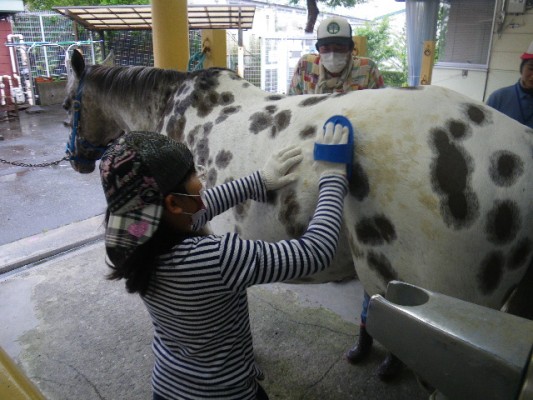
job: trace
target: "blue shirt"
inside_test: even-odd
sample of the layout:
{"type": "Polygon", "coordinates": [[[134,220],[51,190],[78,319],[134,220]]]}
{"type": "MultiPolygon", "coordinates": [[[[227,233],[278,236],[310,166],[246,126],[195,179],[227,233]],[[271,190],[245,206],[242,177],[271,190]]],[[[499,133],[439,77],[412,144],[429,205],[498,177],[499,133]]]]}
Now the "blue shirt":
{"type": "Polygon", "coordinates": [[[533,129],[533,96],[525,92],[518,81],[516,84],[496,90],[489,97],[486,104],[523,124],[533,129]]]}

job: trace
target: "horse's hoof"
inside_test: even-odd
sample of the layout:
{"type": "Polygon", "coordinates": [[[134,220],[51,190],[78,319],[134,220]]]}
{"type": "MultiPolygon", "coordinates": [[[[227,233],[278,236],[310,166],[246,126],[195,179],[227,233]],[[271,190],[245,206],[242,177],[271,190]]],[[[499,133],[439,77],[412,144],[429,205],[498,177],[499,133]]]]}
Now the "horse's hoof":
{"type": "Polygon", "coordinates": [[[385,359],[378,368],[377,373],[380,380],[385,381],[389,381],[393,379],[399,375],[404,366],[403,362],[398,358],[391,353],[389,353],[385,359]]]}
{"type": "Polygon", "coordinates": [[[348,362],[352,364],[356,364],[363,360],[367,357],[370,352],[373,343],[373,339],[368,333],[365,327],[360,327],[360,332],[357,344],[355,346],[348,350],[345,356],[348,362]]]}

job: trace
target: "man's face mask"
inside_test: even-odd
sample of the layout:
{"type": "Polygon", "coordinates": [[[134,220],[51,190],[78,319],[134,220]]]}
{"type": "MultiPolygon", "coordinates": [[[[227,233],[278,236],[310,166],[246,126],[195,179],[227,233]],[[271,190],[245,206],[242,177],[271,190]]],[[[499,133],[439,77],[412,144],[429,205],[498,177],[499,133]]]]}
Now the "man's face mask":
{"type": "Polygon", "coordinates": [[[344,53],[330,52],[328,53],[324,53],[320,54],[320,60],[322,64],[326,70],[332,73],[338,73],[342,71],[347,64],[348,58],[349,53],[344,53]]]}

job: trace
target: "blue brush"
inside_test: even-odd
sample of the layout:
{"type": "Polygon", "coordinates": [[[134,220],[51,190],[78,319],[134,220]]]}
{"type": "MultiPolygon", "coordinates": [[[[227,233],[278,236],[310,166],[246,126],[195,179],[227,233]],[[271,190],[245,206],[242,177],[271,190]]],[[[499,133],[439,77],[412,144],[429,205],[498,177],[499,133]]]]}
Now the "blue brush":
{"type": "Polygon", "coordinates": [[[329,122],[341,125],[348,128],[348,142],[345,144],[329,144],[315,143],[314,152],[314,159],[317,160],[339,163],[345,163],[347,170],[347,176],[349,180],[352,174],[353,164],[354,131],[352,124],[347,118],[341,115],[334,115],[327,120],[324,125],[323,130],[329,122]]]}

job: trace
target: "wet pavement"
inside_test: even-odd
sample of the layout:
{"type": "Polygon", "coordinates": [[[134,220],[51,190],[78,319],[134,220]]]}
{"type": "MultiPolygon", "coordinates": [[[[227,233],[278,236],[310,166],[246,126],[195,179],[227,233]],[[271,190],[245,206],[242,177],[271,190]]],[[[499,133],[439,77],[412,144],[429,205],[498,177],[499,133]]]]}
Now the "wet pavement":
{"type": "MultiPolygon", "coordinates": [[[[100,185],[99,177],[96,172],[88,175],[82,175],[74,171],[66,161],[57,166],[36,168],[23,167],[0,163],[0,219],[2,227],[0,231],[0,245],[13,242],[20,239],[105,213],[105,200],[100,185]]],[[[0,134],[3,138],[0,142],[0,159],[28,164],[52,162],[63,158],[69,131],[62,125],[67,113],[58,105],[42,107],[42,112],[30,114],[25,111],[19,111],[19,119],[4,120],[0,121],[0,134]]]]}

